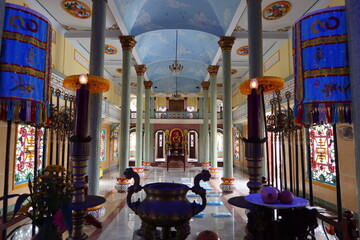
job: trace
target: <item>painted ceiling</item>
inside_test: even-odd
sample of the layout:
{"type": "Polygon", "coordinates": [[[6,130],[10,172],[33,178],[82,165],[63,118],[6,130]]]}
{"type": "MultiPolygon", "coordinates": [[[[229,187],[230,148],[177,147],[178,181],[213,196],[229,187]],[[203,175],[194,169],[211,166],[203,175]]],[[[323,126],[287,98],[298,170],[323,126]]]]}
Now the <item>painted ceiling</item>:
{"type": "MultiPolygon", "coordinates": [[[[246,54],[247,38],[247,4],[245,0],[109,0],[106,15],[106,37],[105,41],[107,53],[104,57],[105,61],[105,76],[121,87],[121,82],[122,50],[117,36],[126,35],[134,35],[137,43],[133,51],[132,64],[146,64],[147,68],[145,79],[153,81],[152,93],[167,96],[176,91],[186,94],[201,94],[202,89],[200,83],[208,80],[207,66],[214,64],[219,64],[218,83],[222,82],[221,52],[218,45],[219,36],[235,36],[236,40],[232,50],[232,85],[235,90],[240,82],[246,79],[248,74],[248,54],[246,54]],[[169,65],[175,61],[176,52],[178,61],[185,67],[181,73],[174,75],[169,70],[169,65]]],[[[26,0],[28,5],[48,17],[57,31],[74,44],[75,48],[84,56],[89,59],[90,47],[91,14],[87,11],[86,6],[92,11],[92,0],[78,0],[68,1],[56,0],[52,1],[44,0],[26,0]],[[72,14],[64,8],[64,2],[73,6],[78,6],[79,11],[72,14]],[[78,16],[83,13],[84,17],[78,16]]],[[[325,7],[329,0],[306,0],[298,1],[294,0],[282,1],[262,0],[263,16],[263,50],[264,62],[279,49],[284,40],[291,36],[291,27],[298,18],[309,12],[325,7]]],[[[136,72],[132,67],[132,82],[136,82],[136,72]]],[[[136,93],[136,87],[133,87],[132,92],[136,93]]]]}

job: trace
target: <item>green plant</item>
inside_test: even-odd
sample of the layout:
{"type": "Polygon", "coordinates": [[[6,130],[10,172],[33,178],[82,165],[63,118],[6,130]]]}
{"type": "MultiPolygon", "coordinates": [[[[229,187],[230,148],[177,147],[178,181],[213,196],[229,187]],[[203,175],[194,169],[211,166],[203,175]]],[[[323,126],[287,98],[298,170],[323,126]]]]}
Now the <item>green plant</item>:
{"type": "Polygon", "coordinates": [[[29,179],[28,184],[30,193],[23,194],[19,196],[15,205],[14,214],[27,216],[32,220],[32,224],[38,227],[39,231],[35,238],[39,240],[52,239],[57,239],[61,238],[61,233],[68,230],[70,235],[72,231],[72,211],[70,206],[72,201],[73,191],[71,180],[71,175],[64,167],[56,165],[50,165],[43,170],[39,175],[35,177],[33,181],[29,179]]]}

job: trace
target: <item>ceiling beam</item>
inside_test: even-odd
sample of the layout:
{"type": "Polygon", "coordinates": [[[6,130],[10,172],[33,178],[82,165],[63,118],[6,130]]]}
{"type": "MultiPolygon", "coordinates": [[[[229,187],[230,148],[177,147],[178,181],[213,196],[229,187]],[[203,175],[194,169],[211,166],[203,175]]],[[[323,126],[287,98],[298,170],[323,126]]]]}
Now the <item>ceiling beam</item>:
{"type": "MultiPolygon", "coordinates": [[[[90,39],[91,35],[91,31],[89,30],[69,30],[65,32],[64,37],[67,39],[75,39],[73,40],[82,39],[90,39]]],[[[122,34],[120,30],[105,30],[105,38],[110,39],[118,39],[119,36],[122,36],[122,34]]]]}
{"type": "MultiPolygon", "coordinates": [[[[264,32],[262,33],[263,39],[289,39],[290,37],[290,32],[264,32]]],[[[233,37],[240,38],[248,39],[248,32],[238,32],[234,31],[232,35],[233,37]]]]}

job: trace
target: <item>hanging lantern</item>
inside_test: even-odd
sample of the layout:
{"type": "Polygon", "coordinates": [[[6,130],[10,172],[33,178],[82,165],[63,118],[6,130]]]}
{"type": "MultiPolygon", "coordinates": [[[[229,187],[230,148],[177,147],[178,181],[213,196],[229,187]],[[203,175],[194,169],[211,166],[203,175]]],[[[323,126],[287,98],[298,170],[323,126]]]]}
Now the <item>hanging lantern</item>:
{"type": "Polygon", "coordinates": [[[5,11],[0,60],[0,120],[13,120],[17,122],[36,123],[47,123],[49,115],[49,107],[48,103],[49,95],[49,85],[51,74],[51,57],[50,53],[51,45],[51,27],[48,20],[42,15],[30,9],[18,5],[6,3],[5,11]]]}
{"type": "Polygon", "coordinates": [[[293,51],[294,55],[295,99],[294,113],[297,122],[303,124],[310,124],[315,123],[319,124],[332,123],[351,123],[351,101],[349,69],[346,24],[345,7],[336,7],[324,9],[308,14],[304,16],[296,22],[293,28],[293,51]]]}

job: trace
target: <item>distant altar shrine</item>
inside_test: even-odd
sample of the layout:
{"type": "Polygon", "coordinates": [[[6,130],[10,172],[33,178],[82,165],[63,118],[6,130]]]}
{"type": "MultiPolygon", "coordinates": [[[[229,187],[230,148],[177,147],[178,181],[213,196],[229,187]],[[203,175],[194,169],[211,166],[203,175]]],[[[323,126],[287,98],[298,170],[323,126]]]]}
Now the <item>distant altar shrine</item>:
{"type": "Polygon", "coordinates": [[[183,164],[184,172],[185,170],[188,157],[188,130],[182,130],[178,128],[173,128],[171,131],[167,129],[165,131],[165,140],[166,160],[167,170],[169,170],[169,164],[172,160],[177,162],[181,161],[183,164]]]}

